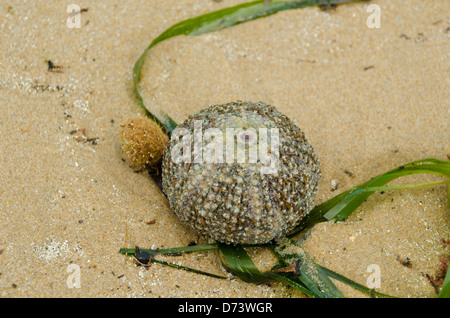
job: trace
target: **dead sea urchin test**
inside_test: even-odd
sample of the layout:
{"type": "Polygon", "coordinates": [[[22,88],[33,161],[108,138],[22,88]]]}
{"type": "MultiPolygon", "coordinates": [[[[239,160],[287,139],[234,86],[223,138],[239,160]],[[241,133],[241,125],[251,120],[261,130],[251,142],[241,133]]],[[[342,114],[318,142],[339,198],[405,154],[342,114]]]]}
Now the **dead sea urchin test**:
{"type": "Polygon", "coordinates": [[[163,190],[167,197],[171,208],[183,222],[195,229],[200,233],[219,242],[230,244],[262,244],[288,233],[305,217],[312,208],[320,177],[319,163],[312,147],[301,130],[289,119],[270,105],[238,101],[221,105],[213,105],[191,116],[174,130],[164,153],[162,168],[163,190]]]}

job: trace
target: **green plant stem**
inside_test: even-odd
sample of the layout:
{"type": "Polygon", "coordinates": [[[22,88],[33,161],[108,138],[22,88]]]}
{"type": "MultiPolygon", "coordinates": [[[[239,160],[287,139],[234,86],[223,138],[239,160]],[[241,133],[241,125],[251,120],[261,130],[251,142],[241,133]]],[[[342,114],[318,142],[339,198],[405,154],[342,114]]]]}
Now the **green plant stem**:
{"type": "MultiPolygon", "coordinates": [[[[169,248],[165,249],[140,249],[141,251],[149,253],[153,255],[170,255],[184,253],[188,253],[205,251],[214,250],[218,248],[218,244],[201,244],[203,245],[198,245],[182,247],[169,248]]],[[[121,248],[118,253],[124,254],[130,256],[135,256],[136,252],[136,248],[121,248]]]]}
{"type": "Polygon", "coordinates": [[[339,3],[358,2],[354,0],[307,0],[285,1],[278,0],[267,2],[263,0],[258,0],[219,10],[182,21],[170,27],[153,40],[145,50],[135,64],[133,70],[133,79],[135,95],[139,104],[143,109],[146,116],[158,123],[161,127],[166,129],[170,133],[177,127],[177,123],[166,113],[159,108],[146,106],[142,97],[139,91],[139,84],[141,76],[141,72],[145,58],[149,50],[159,43],[165,40],[176,36],[183,35],[195,36],[224,29],[232,26],[272,15],[280,11],[300,8],[304,7],[339,3]]]}
{"type": "Polygon", "coordinates": [[[342,220],[347,217],[372,194],[377,191],[394,190],[433,185],[444,184],[449,183],[449,178],[441,182],[413,185],[404,185],[385,187],[383,186],[391,181],[404,176],[416,174],[433,174],[450,178],[450,163],[448,162],[432,158],[414,161],[398,167],[371,179],[340,194],[313,208],[302,222],[288,237],[292,237],[318,223],[325,222],[332,220],[342,220]]]}

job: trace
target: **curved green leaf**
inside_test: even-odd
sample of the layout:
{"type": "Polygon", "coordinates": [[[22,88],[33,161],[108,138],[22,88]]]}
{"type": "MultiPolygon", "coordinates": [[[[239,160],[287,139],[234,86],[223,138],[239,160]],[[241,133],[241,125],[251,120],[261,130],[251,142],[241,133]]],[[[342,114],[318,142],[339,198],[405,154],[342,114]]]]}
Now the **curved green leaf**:
{"type": "Polygon", "coordinates": [[[447,270],[447,271],[443,285],[440,292],[438,296],[440,298],[450,298],[450,270],[447,270]]]}
{"type": "Polygon", "coordinates": [[[318,265],[324,273],[328,276],[344,283],[352,287],[370,295],[373,296],[387,297],[391,298],[394,296],[387,295],[376,291],[353,281],[344,276],[339,274],[324,267],[320,265],[318,265]]]}
{"type": "MultiPolygon", "coordinates": [[[[339,221],[346,218],[372,194],[377,191],[382,191],[382,186],[395,179],[409,175],[416,174],[434,174],[450,178],[450,163],[448,162],[432,158],[414,161],[398,167],[371,179],[340,194],[313,208],[303,221],[293,232],[290,236],[291,238],[300,232],[320,222],[326,222],[334,219],[339,221]]],[[[403,189],[420,186],[442,184],[450,182],[446,180],[442,182],[414,185],[404,185],[391,187],[391,189],[403,189]]]]}
{"type": "Polygon", "coordinates": [[[145,115],[156,122],[170,133],[176,128],[177,124],[167,113],[155,107],[147,108],[139,91],[139,83],[143,64],[148,51],[157,44],[167,39],[180,35],[187,35],[194,36],[216,31],[242,23],[271,15],[280,11],[304,7],[337,3],[356,2],[352,0],[303,0],[289,1],[275,0],[268,2],[263,0],[259,0],[238,5],[209,13],[193,18],[182,21],[172,26],[165,31],[152,41],[150,45],[146,48],[134,66],[133,73],[134,91],[140,106],[144,109],[145,115]]]}
{"type": "Polygon", "coordinates": [[[225,267],[235,275],[245,282],[256,283],[261,283],[267,281],[268,277],[261,272],[254,264],[250,257],[245,250],[241,245],[236,245],[236,246],[219,243],[218,246],[222,256],[222,260],[225,267]]]}
{"type": "Polygon", "coordinates": [[[295,279],[293,279],[286,274],[285,273],[281,273],[269,272],[270,273],[266,273],[266,276],[283,283],[287,285],[295,288],[299,290],[305,294],[310,297],[315,297],[317,298],[321,296],[317,295],[311,291],[304,285],[300,282],[295,279]]]}
{"type": "Polygon", "coordinates": [[[291,240],[286,238],[284,239],[280,239],[275,241],[273,250],[281,261],[285,266],[296,265],[296,278],[312,293],[317,297],[324,298],[343,298],[344,296],[329,278],[327,274],[322,270],[320,266],[316,264],[312,258],[304,251],[302,247],[291,240]]]}

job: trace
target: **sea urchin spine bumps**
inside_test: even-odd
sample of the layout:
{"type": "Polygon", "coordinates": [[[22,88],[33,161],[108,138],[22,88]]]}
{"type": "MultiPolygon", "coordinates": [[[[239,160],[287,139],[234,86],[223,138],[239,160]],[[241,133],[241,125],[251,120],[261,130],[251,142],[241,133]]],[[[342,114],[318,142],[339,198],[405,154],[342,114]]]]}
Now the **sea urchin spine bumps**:
{"type": "Polygon", "coordinates": [[[169,140],[168,136],[164,134],[159,126],[153,121],[145,117],[136,117],[128,119],[122,126],[119,133],[121,148],[127,159],[131,165],[138,169],[141,169],[147,167],[151,167],[161,162],[165,146],[169,140]]]}
{"type": "Polygon", "coordinates": [[[183,123],[175,129],[164,153],[162,168],[163,189],[173,210],[182,221],[202,234],[219,242],[230,244],[261,244],[286,234],[294,228],[312,209],[320,177],[319,162],[304,134],[295,124],[272,106],[262,103],[238,102],[211,106],[191,116],[183,123]]]}

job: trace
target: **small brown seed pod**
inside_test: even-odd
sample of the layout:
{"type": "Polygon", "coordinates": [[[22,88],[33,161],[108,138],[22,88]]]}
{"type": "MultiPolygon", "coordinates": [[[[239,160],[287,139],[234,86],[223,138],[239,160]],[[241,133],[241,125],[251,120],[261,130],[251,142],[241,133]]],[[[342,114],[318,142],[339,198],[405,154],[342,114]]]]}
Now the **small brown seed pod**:
{"type": "Polygon", "coordinates": [[[165,147],[169,139],[168,137],[155,122],[145,117],[135,117],[133,118],[127,119],[121,127],[119,134],[121,148],[127,159],[134,168],[141,169],[145,167],[153,167],[161,161],[165,147]]]}

